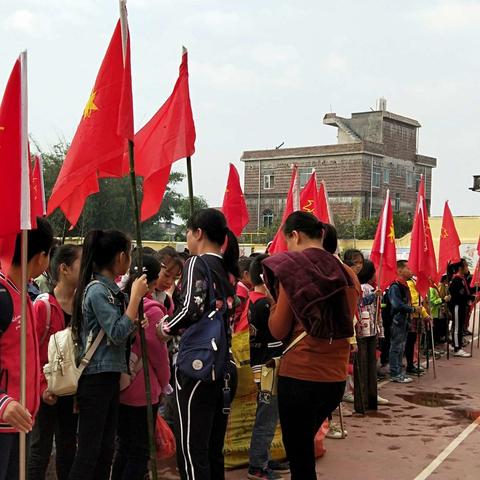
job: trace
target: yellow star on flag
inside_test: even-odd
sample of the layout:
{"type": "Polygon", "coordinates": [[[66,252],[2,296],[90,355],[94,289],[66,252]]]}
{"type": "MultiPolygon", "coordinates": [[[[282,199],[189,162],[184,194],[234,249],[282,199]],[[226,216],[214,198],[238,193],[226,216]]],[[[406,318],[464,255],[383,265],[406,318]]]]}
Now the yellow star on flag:
{"type": "Polygon", "coordinates": [[[308,200],[306,205],[301,209],[309,213],[313,213],[314,212],[314,208],[313,204],[314,204],[313,200],[308,200]]]}
{"type": "Polygon", "coordinates": [[[445,227],[442,227],[441,235],[442,239],[443,237],[444,239],[448,237],[448,233],[445,227]]]}
{"type": "Polygon", "coordinates": [[[98,111],[98,107],[94,103],[97,92],[93,91],[92,92],[90,96],[84,109],[83,115],[83,119],[90,118],[92,111],[98,111]]]}
{"type": "Polygon", "coordinates": [[[394,227],[393,223],[392,223],[389,230],[388,237],[389,238],[391,243],[394,243],[395,239],[395,236],[394,227]]]}

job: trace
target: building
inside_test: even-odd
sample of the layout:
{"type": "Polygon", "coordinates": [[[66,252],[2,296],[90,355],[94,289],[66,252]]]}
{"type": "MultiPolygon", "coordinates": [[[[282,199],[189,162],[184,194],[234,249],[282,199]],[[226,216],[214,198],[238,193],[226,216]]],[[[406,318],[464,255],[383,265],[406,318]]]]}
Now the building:
{"type": "Polygon", "coordinates": [[[290,182],[292,164],[298,165],[300,188],[304,185],[315,168],[318,178],[325,180],[333,214],[340,219],[357,223],[363,218],[371,218],[377,216],[381,210],[387,189],[389,188],[394,210],[412,214],[415,208],[417,188],[421,174],[425,175],[427,204],[430,208],[432,171],[436,166],[436,159],[418,154],[418,130],[421,126],[416,120],[386,111],[386,99],[379,99],[380,110],[352,114],[350,119],[340,117],[333,113],[326,114],[323,123],[337,128],[337,144],[331,145],[252,151],[245,151],[240,159],[245,163],[244,194],[250,212],[250,223],[245,231],[252,232],[267,228],[281,218],[285,204],[290,182]]]}

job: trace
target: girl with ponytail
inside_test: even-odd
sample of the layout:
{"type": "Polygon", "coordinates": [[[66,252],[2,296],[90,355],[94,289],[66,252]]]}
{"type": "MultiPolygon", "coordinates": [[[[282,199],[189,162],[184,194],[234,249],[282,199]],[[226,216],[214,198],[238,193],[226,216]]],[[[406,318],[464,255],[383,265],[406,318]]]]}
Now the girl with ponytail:
{"type": "Polygon", "coordinates": [[[77,399],[79,414],[77,453],[68,480],[84,480],[88,479],[109,480],[114,447],[114,440],[119,404],[119,374],[127,372],[127,354],[130,336],[136,331],[138,308],[143,297],[148,291],[146,275],[142,275],[132,283],[130,299],[127,307],[127,299],[115,282],[116,277],[126,274],[130,266],[131,241],[123,232],[112,230],[95,230],[88,233],[84,240],[79,282],[75,297],[71,326],[78,345],[78,358],[82,358],[88,348],[100,332],[104,331],[104,337],[84,371],[78,384],[77,399]]]}
{"type": "Polygon", "coordinates": [[[187,260],[183,269],[181,288],[181,301],[173,315],[165,317],[157,328],[157,333],[161,339],[168,339],[170,335],[176,335],[182,330],[187,330],[204,317],[204,313],[210,311],[212,303],[216,304],[218,309],[223,312],[222,317],[227,335],[224,340],[228,345],[216,345],[219,351],[225,350],[227,354],[224,360],[224,375],[212,381],[196,380],[175,366],[174,374],[175,402],[176,406],[175,419],[175,432],[177,444],[177,462],[182,480],[192,479],[203,480],[221,480],[225,479],[223,449],[228,417],[229,404],[233,397],[236,387],[236,368],[228,353],[230,345],[230,331],[233,320],[234,280],[238,275],[239,248],[235,235],[229,230],[223,213],[215,209],[204,209],[195,213],[187,222],[187,247],[193,256],[187,260]],[[209,287],[213,287],[214,298],[209,298],[209,287]],[[211,275],[213,285],[208,284],[208,270],[211,275]]]}

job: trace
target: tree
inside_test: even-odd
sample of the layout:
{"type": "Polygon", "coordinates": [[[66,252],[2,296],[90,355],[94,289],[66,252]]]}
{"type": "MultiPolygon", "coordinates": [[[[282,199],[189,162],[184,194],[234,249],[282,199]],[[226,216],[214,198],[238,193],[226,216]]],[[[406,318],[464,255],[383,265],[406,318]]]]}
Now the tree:
{"type": "MultiPolygon", "coordinates": [[[[69,236],[78,236],[83,237],[90,229],[102,229],[113,228],[120,229],[134,236],[135,230],[129,177],[124,178],[106,178],[100,180],[100,192],[89,197],[76,227],[68,232],[69,236]]],[[[185,223],[190,211],[184,206],[188,204],[188,198],[175,191],[174,187],[185,179],[185,175],[176,171],[171,175],[160,210],[157,214],[142,224],[143,237],[148,240],[162,240],[165,236],[162,232],[162,222],[173,222],[177,217],[185,223]]],[[[62,141],[52,147],[51,152],[43,152],[45,190],[47,200],[50,195],[69,146],[62,141]]],[[[67,233],[68,223],[61,211],[57,209],[49,218],[56,235],[62,237],[67,233]]],[[[195,208],[204,208],[208,205],[202,197],[194,197],[195,208]]],[[[139,177],[138,191],[140,202],[142,194],[142,179],[139,177]]]]}

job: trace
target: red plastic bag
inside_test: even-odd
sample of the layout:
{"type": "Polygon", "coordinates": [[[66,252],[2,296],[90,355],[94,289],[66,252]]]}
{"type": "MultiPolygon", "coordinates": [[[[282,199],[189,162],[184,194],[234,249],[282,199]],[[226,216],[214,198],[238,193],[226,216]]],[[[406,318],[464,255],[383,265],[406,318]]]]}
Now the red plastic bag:
{"type": "Polygon", "coordinates": [[[328,419],[326,419],[319,429],[315,437],[314,441],[315,453],[315,457],[318,458],[322,457],[325,454],[326,450],[323,445],[323,441],[326,436],[327,432],[328,434],[329,424],[328,419]]]}
{"type": "Polygon", "coordinates": [[[176,447],[174,435],[172,431],[169,426],[159,413],[156,421],[156,437],[155,435],[156,443],[157,457],[159,460],[166,459],[170,458],[175,455],[176,451],[176,447]]]}

